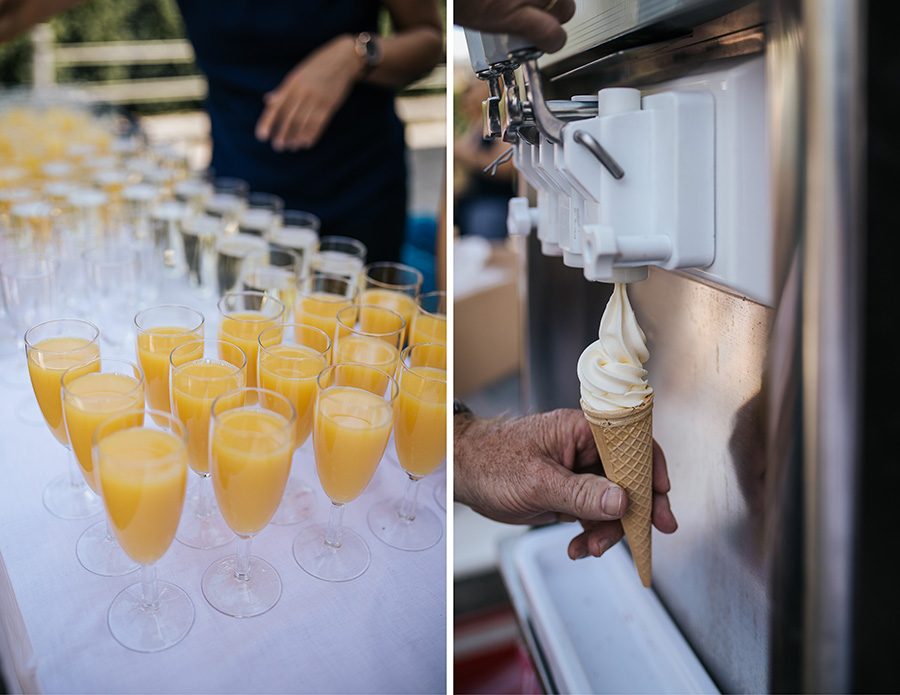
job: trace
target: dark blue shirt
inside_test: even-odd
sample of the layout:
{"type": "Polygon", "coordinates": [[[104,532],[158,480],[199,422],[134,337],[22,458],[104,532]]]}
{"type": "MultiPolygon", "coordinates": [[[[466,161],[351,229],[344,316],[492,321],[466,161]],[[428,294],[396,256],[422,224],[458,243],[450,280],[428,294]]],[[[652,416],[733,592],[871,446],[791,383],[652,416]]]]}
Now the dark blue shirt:
{"type": "Polygon", "coordinates": [[[263,109],[263,95],[277,86],[291,69],[316,48],[338,35],[377,30],[378,3],[372,0],[220,0],[216,2],[178,0],[188,36],[193,45],[198,63],[209,83],[207,106],[211,123],[213,150],[211,165],[217,175],[238,177],[248,181],[252,190],[277,194],[285,199],[287,208],[311,211],[323,220],[322,234],[336,234],[357,237],[369,246],[368,260],[397,260],[406,214],[406,175],[403,127],[394,110],[394,92],[358,83],[313,148],[296,152],[275,152],[269,142],[258,142],[253,132],[263,109]]]}

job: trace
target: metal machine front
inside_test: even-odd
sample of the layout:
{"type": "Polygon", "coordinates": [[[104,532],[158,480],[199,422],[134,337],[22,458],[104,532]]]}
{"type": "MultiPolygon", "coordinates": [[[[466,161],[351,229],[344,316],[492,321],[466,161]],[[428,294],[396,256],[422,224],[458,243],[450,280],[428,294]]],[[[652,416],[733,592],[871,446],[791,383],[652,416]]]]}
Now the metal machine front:
{"type": "Polygon", "coordinates": [[[852,73],[843,81],[832,60],[857,39],[858,19],[853,3],[807,3],[803,19],[795,2],[584,0],[567,28],[570,43],[558,55],[541,57],[507,43],[517,78],[502,77],[507,92],[516,90],[513,118],[501,103],[485,104],[486,132],[509,140],[528,190],[510,209],[510,232],[536,232],[527,239],[525,410],[579,406],[579,385],[574,366],[582,349],[594,339],[612,282],[626,282],[636,316],[646,334],[651,356],[646,365],[655,394],[654,433],[666,454],[679,530],[671,536],[654,535],[654,588],[722,692],[847,689],[851,672],[850,623],[853,508],[835,498],[836,485],[852,491],[856,455],[853,319],[849,306],[856,291],[851,234],[856,164],[845,157],[843,177],[807,176],[808,157],[818,157],[824,172],[836,170],[853,127],[852,104],[828,103],[836,117],[832,131],[808,132],[807,79],[820,86],[822,99],[860,89],[852,73]],[[821,56],[804,61],[802,37],[812,23],[833,42],[821,56]],[[844,358],[847,378],[833,380],[822,370],[844,358]],[[823,509],[833,502],[842,511],[843,529],[823,509]],[[826,289],[828,272],[846,280],[838,292],[826,289]],[[820,212],[838,201],[847,205],[827,221],[820,212]],[[834,542],[829,552],[823,543],[829,532],[834,542]],[[604,156],[625,171],[620,177],[604,156]],[[658,149],[675,155],[659,159],[658,149]]]}

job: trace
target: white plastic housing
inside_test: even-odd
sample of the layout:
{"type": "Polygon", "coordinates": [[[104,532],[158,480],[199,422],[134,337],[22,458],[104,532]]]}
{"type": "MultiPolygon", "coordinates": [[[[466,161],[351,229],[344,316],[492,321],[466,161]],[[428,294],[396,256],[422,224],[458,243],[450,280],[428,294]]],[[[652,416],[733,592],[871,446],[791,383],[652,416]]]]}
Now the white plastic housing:
{"type": "Polygon", "coordinates": [[[700,91],[668,91],[641,98],[638,89],[616,88],[598,92],[598,116],[567,124],[563,129],[562,159],[557,164],[585,204],[587,220],[584,224],[580,241],[586,279],[609,282],[628,282],[646,279],[649,264],[669,269],[709,266],[715,257],[715,147],[714,102],[711,95],[700,91]],[[617,180],[591,150],[579,138],[579,132],[600,144],[626,173],[617,180]]]}

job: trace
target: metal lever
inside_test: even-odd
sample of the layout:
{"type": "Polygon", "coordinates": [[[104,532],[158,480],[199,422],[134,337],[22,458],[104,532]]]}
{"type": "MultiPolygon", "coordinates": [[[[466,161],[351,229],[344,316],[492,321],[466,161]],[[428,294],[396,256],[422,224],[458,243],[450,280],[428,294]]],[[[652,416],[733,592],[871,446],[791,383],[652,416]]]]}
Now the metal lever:
{"type": "Polygon", "coordinates": [[[556,116],[550,109],[544,95],[540,73],[537,64],[537,59],[542,54],[532,49],[527,49],[513,54],[513,58],[522,66],[529,91],[531,109],[534,120],[542,134],[549,140],[555,144],[559,144],[562,140],[561,132],[565,121],[556,116]]]}
{"type": "Polygon", "coordinates": [[[600,162],[616,180],[623,179],[625,172],[621,167],[609,153],[599,144],[595,138],[585,131],[578,130],[573,133],[573,140],[585,146],[600,162]]]}

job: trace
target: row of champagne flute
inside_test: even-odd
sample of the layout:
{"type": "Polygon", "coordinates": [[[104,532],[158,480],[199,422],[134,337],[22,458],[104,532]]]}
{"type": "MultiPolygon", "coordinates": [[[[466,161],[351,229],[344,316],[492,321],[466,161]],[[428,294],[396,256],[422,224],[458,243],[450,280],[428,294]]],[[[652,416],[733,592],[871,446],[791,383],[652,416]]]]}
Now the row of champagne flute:
{"type": "MultiPolygon", "coordinates": [[[[344,425],[342,431],[346,433],[340,435],[337,441],[346,443],[346,438],[356,438],[354,441],[358,440],[362,442],[368,441],[370,445],[374,443],[374,448],[370,447],[371,456],[369,458],[370,464],[372,462],[371,471],[362,486],[364,488],[371,476],[382,454],[387,443],[387,438],[390,434],[391,422],[393,417],[390,404],[397,396],[402,391],[387,373],[379,371],[371,367],[364,367],[357,365],[352,367],[339,365],[334,367],[335,374],[338,375],[342,372],[352,373],[354,376],[352,380],[348,381],[346,375],[338,379],[344,391],[358,392],[360,383],[356,383],[352,388],[347,388],[347,383],[355,383],[362,379],[363,385],[378,383],[385,379],[391,386],[387,389],[388,395],[387,399],[388,405],[386,409],[382,406],[381,428],[383,436],[372,436],[371,427],[362,428],[362,431],[367,432],[367,435],[360,435],[361,431],[359,425],[359,410],[367,410],[360,403],[356,402],[352,403],[349,411],[345,412],[348,406],[344,405],[344,411],[339,407],[331,413],[331,416],[327,416],[317,413],[316,418],[317,423],[321,418],[323,422],[332,422],[331,428],[342,429],[340,424],[335,425],[334,422],[340,422],[342,418],[350,418],[354,424],[349,429],[344,425]],[[365,370],[369,370],[378,376],[373,380],[371,374],[364,378],[360,375],[365,374],[365,370]]],[[[124,368],[120,371],[116,371],[114,362],[110,362],[113,376],[102,376],[105,374],[102,360],[98,360],[95,356],[90,363],[96,365],[98,373],[82,374],[78,374],[80,368],[76,366],[65,372],[62,379],[61,404],[58,410],[54,410],[52,406],[52,398],[49,399],[51,404],[50,408],[44,410],[51,428],[59,437],[59,416],[62,415],[63,422],[67,420],[65,416],[71,412],[75,422],[76,431],[80,433],[71,437],[72,446],[78,450],[82,455],[79,459],[79,463],[84,459],[84,432],[91,428],[76,424],[85,419],[78,420],[78,412],[81,410],[91,410],[88,408],[79,408],[79,405],[83,405],[86,401],[90,401],[89,395],[90,391],[81,391],[87,388],[86,382],[92,380],[102,380],[107,382],[103,388],[110,389],[110,382],[120,382],[124,384],[128,382],[127,368],[124,368]],[[71,384],[66,384],[67,378],[71,380],[71,384]]],[[[320,542],[316,543],[315,539],[319,532],[311,531],[312,535],[306,534],[306,540],[301,540],[303,534],[299,535],[295,544],[295,555],[302,566],[301,558],[304,554],[304,548],[313,553],[313,558],[307,560],[307,567],[303,567],[312,574],[319,576],[322,575],[321,567],[324,560],[332,560],[336,557],[342,561],[337,564],[346,564],[342,562],[351,555],[351,551],[347,550],[348,546],[353,546],[353,542],[341,542],[340,525],[332,522],[330,532],[325,536],[326,540],[330,538],[330,542],[321,542],[322,535],[318,536],[320,542]],[[338,542],[335,542],[335,533],[337,533],[338,542]]],[[[249,539],[252,534],[248,533],[242,534],[238,531],[238,537],[244,539],[239,543],[247,552],[239,552],[238,557],[246,561],[235,564],[235,560],[226,561],[231,562],[229,571],[209,570],[208,575],[209,581],[204,580],[204,592],[208,600],[215,605],[214,601],[216,596],[225,595],[234,595],[225,590],[216,590],[211,588],[213,577],[217,577],[220,584],[227,587],[228,585],[227,577],[234,579],[242,576],[250,565],[249,544],[249,539]],[[210,588],[207,589],[208,584],[210,588]]],[[[29,368],[32,370],[34,378],[35,373],[51,373],[55,365],[57,369],[56,373],[58,374],[58,368],[63,365],[58,363],[52,364],[53,360],[48,356],[53,356],[59,359],[60,354],[65,354],[65,350],[50,349],[41,351],[35,350],[29,353],[29,368]],[[34,355],[42,355],[41,359],[33,358],[34,355]]],[[[133,399],[136,393],[141,393],[141,402],[143,401],[144,373],[138,365],[132,365],[134,377],[133,382],[129,387],[123,388],[120,392],[116,392],[119,405],[123,405],[127,403],[129,393],[133,399]]],[[[180,361],[176,354],[177,350],[173,350],[172,354],[170,354],[171,384],[171,402],[173,411],[178,413],[176,405],[180,386],[176,386],[176,375],[181,367],[190,367],[190,361],[176,365],[176,362],[180,361]]],[[[219,341],[220,344],[216,347],[216,359],[210,359],[202,358],[198,361],[204,364],[204,366],[208,366],[217,362],[222,363],[218,358],[230,351],[232,355],[236,355],[241,352],[238,348],[231,343],[219,341]]],[[[254,614],[254,612],[259,612],[259,605],[255,608],[249,608],[246,606],[236,606],[223,603],[218,608],[224,612],[231,614],[254,614]]],[[[297,409],[289,403],[291,409],[289,413],[287,408],[281,416],[293,424],[287,429],[294,433],[291,439],[296,442],[299,436],[296,432],[297,409]]],[[[273,391],[264,390],[256,392],[256,402],[261,403],[265,400],[270,400],[275,398],[273,391]]],[[[216,460],[215,452],[216,432],[215,426],[213,426],[213,433],[210,439],[211,447],[209,450],[209,462],[211,463],[216,460]]],[[[82,346],[75,350],[75,355],[84,349],[98,349],[96,343],[96,335],[91,340],[87,340],[82,346]]],[[[318,447],[316,451],[317,466],[320,460],[328,459],[330,455],[332,459],[334,452],[330,452],[327,447],[320,452],[318,447]]],[[[320,397],[318,401],[325,404],[332,402],[334,400],[331,396],[325,397],[321,396],[322,382],[322,377],[327,372],[323,371],[319,373],[319,379],[320,397]]],[[[35,390],[42,402],[42,407],[47,399],[47,394],[45,390],[39,388],[40,377],[35,380],[35,390]]],[[[100,408],[101,415],[95,411],[91,417],[95,418],[109,416],[109,402],[100,408]]],[[[346,502],[348,493],[345,492],[341,493],[335,493],[334,496],[343,497],[344,502],[335,502],[333,509],[341,510],[346,502]]],[[[238,526],[247,533],[249,528],[241,522],[238,518],[231,514],[231,527],[238,526]]],[[[260,527],[258,522],[260,516],[265,517],[264,525],[267,523],[272,514],[267,512],[261,514],[257,511],[257,522],[252,530],[258,532],[260,527]]],[[[443,381],[443,391],[438,403],[437,407],[441,406],[446,407],[445,398],[446,398],[445,381],[445,375],[443,381]]],[[[266,570],[260,570],[256,575],[262,578],[269,578],[270,582],[273,577],[273,573],[266,570]]],[[[91,480],[91,465],[89,457],[88,463],[82,467],[86,475],[86,479],[91,480]]],[[[187,374],[185,383],[198,382],[198,374],[187,374]]],[[[422,385],[427,381],[418,375],[415,382],[419,391],[423,391],[422,385]]],[[[301,328],[310,333],[314,331],[318,333],[316,329],[310,327],[294,326],[295,337],[297,331],[301,328]]],[[[264,605],[268,602],[271,604],[273,589],[268,592],[269,598],[263,601],[265,611],[272,605],[264,605]]],[[[153,420],[158,424],[163,418],[162,411],[156,411],[153,420]]],[[[238,440],[246,440],[250,436],[245,428],[238,436],[238,440]]],[[[333,430],[330,437],[323,434],[319,437],[324,441],[335,441],[333,430]]],[[[273,440],[270,432],[259,441],[264,441],[271,444],[273,440]]],[[[265,354],[265,350],[270,346],[264,346],[260,343],[257,351],[260,355],[265,354]]],[[[235,450],[233,441],[231,446],[220,447],[221,451],[226,452],[235,450]]],[[[215,416],[216,406],[210,406],[211,420],[215,423],[215,416]]],[[[102,540],[109,550],[110,542],[109,544],[110,537],[108,532],[102,540]]],[[[69,336],[55,336],[55,340],[72,340],[71,335],[69,336]]],[[[428,352],[429,359],[433,359],[435,345],[430,347],[428,352]]],[[[356,449],[354,453],[354,458],[358,459],[359,445],[355,447],[350,447],[349,451],[356,449]]],[[[242,363],[246,367],[247,362],[246,355],[242,360],[238,359],[232,361],[242,363]]],[[[365,557],[365,567],[368,563],[368,550],[363,548],[365,557]]],[[[190,352],[190,340],[181,347],[190,352]]],[[[204,395],[210,395],[208,385],[202,388],[204,395]]],[[[438,448],[442,458],[445,441],[438,448]]],[[[190,460],[195,457],[191,457],[188,450],[186,449],[185,459],[190,460]]],[[[354,495],[352,489],[350,494],[354,497],[363,490],[357,488],[354,495]]],[[[375,395],[385,401],[385,393],[383,388],[380,396],[375,395]]],[[[410,348],[411,354],[416,352],[421,346],[417,346],[414,348],[410,348]]],[[[280,594],[280,580],[273,582],[278,585],[279,589],[275,593],[280,594]]],[[[326,577],[322,578],[334,578],[336,579],[347,578],[346,576],[326,577]]],[[[138,354],[141,355],[142,347],[139,341],[138,346],[138,354]]],[[[398,455],[401,447],[400,439],[396,439],[398,446],[398,455]]],[[[320,467],[320,480],[326,480],[320,467]]],[[[354,570],[355,576],[366,568],[362,566],[362,570],[354,570]]],[[[290,463],[290,458],[288,455],[287,460],[287,470],[289,470],[290,463]]],[[[257,495],[253,495],[254,504],[258,504],[257,495]]],[[[274,303],[278,300],[266,299],[265,301],[269,303],[274,303]]],[[[148,382],[148,396],[153,391],[148,382]]],[[[113,630],[112,617],[112,612],[110,615],[110,626],[113,630]]],[[[411,479],[417,479],[417,476],[410,472],[411,479]]],[[[275,512],[271,503],[267,507],[273,512],[275,512]]],[[[231,400],[233,401],[236,397],[234,392],[232,392],[231,400]]],[[[100,482],[96,481],[96,486],[99,492],[100,482]]],[[[67,331],[63,331],[71,334],[71,326],[69,326],[67,331]]],[[[227,407],[230,409],[235,406],[233,402],[227,407]]],[[[258,450],[247,453],[257,454],[259,454],[258,450]]],[[[197,350],[201,346],[197,344],[195,350],[195,356],[197,350]]],[[[144,365],[150,364],[146,359],[145,355],[144,365]]],[[[188,423],[192,422],[190,418],[184,418],[188,423]]],[[[234,383],[240,383],[241,379],[237,378],[234,383]]],[[[324,430],[328,430],[328,425],[323,425],[324,430]]],[[[243,590],[242,595],[246,597],[247,592],[243,590]]],[[[188,308],[182,307],[183,310],[191,311],[188,308]]],[[[431,437],[425,437],[426,441],[432,439],[431,437]]],[[[264,583],[261,579],[256,585],[264,583]]],[[[112,518],[112,511],[109,510],[110,518],[112,518]]],[[[203,432],[203,427],[199,427],[199,431],[203,432]]],[[[218,496],[220,491],[218,487],[216,490],[218,496]]],[[[193,441],[189,436],[187,442],[193,441]]],[[[323,333],[320,337],[327,338],[323,333]]],[[[59,344],[54,347],[64,347],[59,344]]],[[[341,480],[340,474],[336,479],[341,480]]],[[[266,508],[265,503],[260,506],[266,508]]],[[[199,327],[202,329],[202,320],[199,327]]],[[[337,458],[344,459],[343,455],[337,458]]],[[[418,437],[422,439],[421,432],[418,437]]],[[[94,480],[96,480],[96,473],[94,474],[94,480]]],[[[293,446],[288,451],[293,451],[293,446]]],[[[440,459],[436,462],[439,466],[440,459]]],[[[74,358],[70,354],[68,358],[74,358]]],[[[222,402],[228,402],[227,398],[222,402]]],[[[270,493],[273,491],[270,485],[270,493]]],[[[274,493],[268,496],[272,498],[274,493]]],[[[274,576],[277,580],[277,572],[274,576]]],[[[273,454],[269,451],[267,455],[273,454]]],[[[278,506],[276,501],[274,507],[278,506]]],[[[33,339],[36,336],[29,336],[33,339]]],[[[244,383],[247,383],[245,376],[244,383]]],[[[274,599],[277,601],[277,594],[274,599]]],[[[81,357],[85,357],[82,352],[81,357]]],[[[186,370],[190,373],[190,368],[186,370]]],[[[420,398],[423,393],[419,393],[420,398]]],[[[335,399],[340,402],[340,398],[335,399]]],[[[278,488],[277,483],[274,488],[278,488]]],[[[409,521],[409,516],[405,518],[409,521]]],[[[348,538],[345,534],[344,539],[348,538]]],[[[278,328],[274,325],[272,328],[278,328]]],[[[240,468],[246,468],[246,465],[240,468]]],[[[148,372],[152,371],[151,367],[148,372]]],[[[257,416],[253,417],[258,420],[257,416]]],[[[376,528],[375,524],[372,529],[376,528]]],[[[196,336],[195,332],[192,336],[196,336]]],[[[347,455],[347,459],[351,458],[347,455]]],[[[283,492],[283,484],[281,488],[283,492]]],[[[275,497],[279,497],[276,493],[275,497]]],[[[402,516],[398,517],[402,520],[402,516]]]]}

